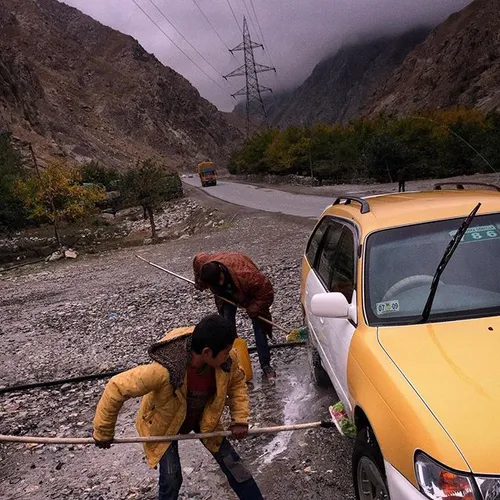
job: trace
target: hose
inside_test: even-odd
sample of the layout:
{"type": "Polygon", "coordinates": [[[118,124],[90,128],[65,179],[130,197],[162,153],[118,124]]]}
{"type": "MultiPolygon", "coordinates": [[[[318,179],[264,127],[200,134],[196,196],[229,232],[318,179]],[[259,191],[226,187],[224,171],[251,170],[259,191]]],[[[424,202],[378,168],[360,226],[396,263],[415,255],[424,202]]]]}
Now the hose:
{"type": "MultiPolygon", "coordinates": [[[[95,380],[110,378],[127,370],[128,369],[114,370],[116,371],[105,372],[55,380],[25,384],[15,384],[11,386],[1,387],[0,390],[0,395],[12,392],[29,390],[39,388],[45,388],[60,385],[78,383],[95,380]]],[[[269,349],[297,347],[304,346],[307,342],[296,342],[294,343],[289,342],[285,343],[270,344],[269,349]]],[[[250,347],[248,352],[256,352],[256,347],[250,347]]]]}

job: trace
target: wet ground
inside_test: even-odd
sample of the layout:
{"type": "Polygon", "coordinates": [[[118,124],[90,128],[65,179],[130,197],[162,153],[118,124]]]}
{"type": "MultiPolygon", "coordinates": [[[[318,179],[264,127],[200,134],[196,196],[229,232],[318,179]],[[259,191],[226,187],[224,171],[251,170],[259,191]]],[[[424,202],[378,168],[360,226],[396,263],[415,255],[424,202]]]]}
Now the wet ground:
{"type": "MultiPolygon", "coordinates": [[[[0,337],[3,347],[0,353],[0,385],[47,380],[128,367],[147,362],[147,346],[172,327],[195,323],[214,308],[211,298],[135,259],[135,253],[188,277],[192,277],[191,260],[195,252],[236,249],[248,253],[270,277],[275,286],[276,296],[273,311],[274,319],[289,329],[301,325],[299,297],[301,255],[313,224],[312,220],[254,211],[217,202],[197,194],[208,204],[216,204],[225,225],[190,237],[147,247],[83,256],[76,260],[31,266],[0,275],[0,337]]],[[[147,469],[140,445],[114,445],[110,450],[100,450],[91,445],[83,446],[0,444],[0,499],[86,499],[90,500],[153,499],[157,496],[157,471],[147,469]]],[[[296,496],[306,499],[348,500],[353,498],[350,474],[351,443],[337,435],[335,430],[315,429],[307,431],[252,437],[237,443],[236,447],[254,474],[266,499],[283,499],[296,496]]],[[[93,412],[106,381],[92,382],[0,395],[0,434],[58,436],[91,436],[93,412]]],[[[251,425],[257,427],[328,419],[328,406],[336,400],[332,389],[318,390],[311,382],[305,348],[275,349],[273,362],[278,374],[275,386],[262,383],[257,358],[253,355],[254,380],[249,386],[251,405],[251,425]]],[[[181,498],[229,500],[235,497],[212,458],[199,442],[186,442],[179,445],[184,474],[181,498]]],[[[139,402],[131,400],[125,404],[118,421],[116,436],[135,435],[134,417],[139,402]]],[[[253,345],[250,323],[244,314],[238,314],[238,332],[253,345]]],[[[285,335],[277,330],[274,341],[283,343],[285,335]]]]}

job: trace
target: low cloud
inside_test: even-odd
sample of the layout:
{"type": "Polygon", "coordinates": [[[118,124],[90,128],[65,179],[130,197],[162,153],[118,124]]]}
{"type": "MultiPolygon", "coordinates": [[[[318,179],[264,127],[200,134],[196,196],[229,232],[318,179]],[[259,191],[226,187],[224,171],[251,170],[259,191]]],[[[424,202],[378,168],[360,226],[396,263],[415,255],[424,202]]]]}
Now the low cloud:
{"type": "Polygon", "coordinates": [[[255,49],[256,63],[277,67],[277,73],[263,73],[260,82],[276,90],[292,87],[301,83],[321,59],[337,50],[346,40],[380,34],[396,34],[418,25],[437,25],[449,15],[465,7],[470,0],[277,0],[153,0],[160,10],[211,65],[204,61],[167,21],[150,0],[135,0],[193,61],[209,75],[210,79],[173,45],[135,4],[133,0],[64,0],[67,4],[77,8],[100,22],[136,38],[147,51],[155,54],[162,63],[171,67],[189,80],[203,96],[225,111],[230,111],[236,102],[229,95],[244,86],[244,77],[222,80],[221,75],[225,75],[243,63],[243,53],[230,54],[225,45],[231,48],[242,42],[240,30],[244,14],[247,18],[252,39],[266,45],[266,50],[255,49]],[[222,39],[211,28],[196,4],[200,7],[222,39]],[[231,6],[239,22],[238,26],[229,7],[231,6]]]}

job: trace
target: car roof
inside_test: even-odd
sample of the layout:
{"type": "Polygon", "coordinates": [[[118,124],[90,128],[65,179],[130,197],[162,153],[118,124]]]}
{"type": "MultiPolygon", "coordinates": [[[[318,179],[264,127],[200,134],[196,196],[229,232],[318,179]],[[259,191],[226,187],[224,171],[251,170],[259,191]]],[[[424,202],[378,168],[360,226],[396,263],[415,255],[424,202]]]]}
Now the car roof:
{"type": "Polygon", "coordinates": [[[388,228],[446,219],[450,219],[467,216],[477,204],[482,203],[477,215],[489,213],[500,212],[500,192],[476,189],[461,189],[457,190],[441,190],[410,192],[370,196],[363,199],[365,203],[364,211],[360,202],[353,200],[346,202],[346,198],[342,197],[324,211],[323,215],[332,215],[350,219],[359,225],[363,236],[373,231],[388,228]]]}

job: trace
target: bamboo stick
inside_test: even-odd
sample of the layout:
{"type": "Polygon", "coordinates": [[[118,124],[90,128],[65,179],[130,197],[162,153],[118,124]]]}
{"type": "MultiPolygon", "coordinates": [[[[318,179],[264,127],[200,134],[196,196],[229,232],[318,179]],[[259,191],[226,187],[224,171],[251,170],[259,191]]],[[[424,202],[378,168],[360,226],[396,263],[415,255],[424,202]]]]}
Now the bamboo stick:
{"type": "MultiPolygon", "coordinates": [[[[205,433],[198,433],[182,434],[163,436],[147,436],[143,437],[137,436],[119,438],[115,438],[112,442],[114,444],[156,442],[166,442],[188,440],[203,439],[215,437],[230,437],[233,433],[228,430],[224,431],[217,431],[205,433]]],[[[37,444],[95,444],[95,440],[91,437],[82,438],[72,437],[63,438],[59,437],[28,436],[0,435],[0,442],[36,443],[37,444]]],[[[271,427],[253,428],[249,428],[248,435],[271,434],[316,428],[320,427],[329,428],[333,427],[333,422],[319,421],[309,423],[285,425],[271,427]]]]}

